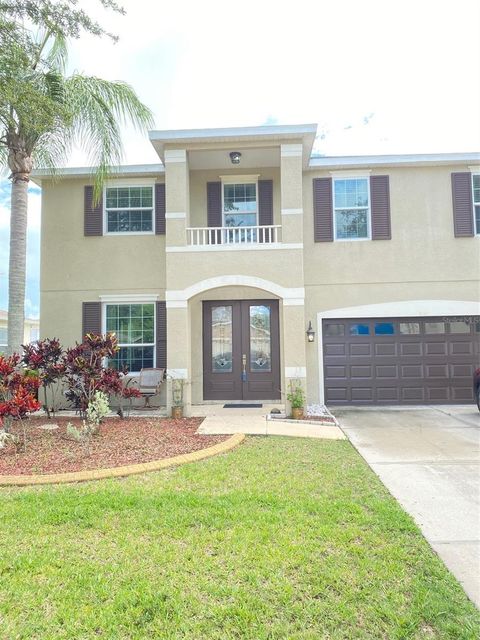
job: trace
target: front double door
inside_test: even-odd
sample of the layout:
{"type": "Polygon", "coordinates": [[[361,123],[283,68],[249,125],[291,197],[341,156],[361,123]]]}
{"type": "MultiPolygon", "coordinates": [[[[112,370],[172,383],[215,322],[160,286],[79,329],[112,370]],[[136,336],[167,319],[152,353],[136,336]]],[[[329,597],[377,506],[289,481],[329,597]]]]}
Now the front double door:
{"type": "Polygon", "coordinates": [[[203,384],[205,400],[271,400],[280,398],[280,361],[278,300],[232,300],[228,301],[203,301],[203,384]]]}

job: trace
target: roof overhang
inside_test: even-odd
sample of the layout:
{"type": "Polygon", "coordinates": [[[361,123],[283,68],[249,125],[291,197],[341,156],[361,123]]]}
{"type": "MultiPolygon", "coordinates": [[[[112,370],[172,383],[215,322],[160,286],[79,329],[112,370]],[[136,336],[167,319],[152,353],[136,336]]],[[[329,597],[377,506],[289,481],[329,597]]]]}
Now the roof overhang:
{"type": "Polygon", "coordinates": [[[308,165],[316,135],[317,124],[300,124],[298,125],[274,125],[250,127],[240,127],[226,128],[149,131],[149,138],[160,158],[164,162],[166,148],[183,148],[187,150],[203,151],[223,149],[236,151],[235,147],[247,148],[262,147],[278,147],[281,143],[302,142],[304,167],[308,165]]]}
{"type": "Polygon", "coordinates": [[[384,155],[346,156],[313,156],[310,160],[308,169],[312,170],[319,169],[350,169],[368,167],[422,166],[431,166],[464,164],[468,162],[480,162],[480,153],[476,152],[470,152],[466,153],[412,154],[384,155]]]}
{"type": "MultiPolygon", "coordinates": [[[[66,178],[78,179],[83,178],[94,178],[95,168],[89,167],[71,167],[67,168],[58,169],[54,172],[43,169],[34,170],[32,173],[32,181],[41,187],[42,181],[48,181],[66,178]]],[[[153,177],[164,174],[164,166],[161,164],[144,164],[140,165],[126,165],[114,168],[111,173],[111,178],[124,177],[153,177]]]]}

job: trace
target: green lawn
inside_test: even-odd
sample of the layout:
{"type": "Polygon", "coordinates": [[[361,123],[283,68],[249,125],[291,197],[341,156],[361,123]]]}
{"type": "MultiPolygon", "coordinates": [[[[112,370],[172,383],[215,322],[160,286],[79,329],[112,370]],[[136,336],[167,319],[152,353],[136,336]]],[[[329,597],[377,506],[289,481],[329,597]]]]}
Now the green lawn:
{"type": "Polygon", "coordinates": [[[232,453],[176,469],[122,480],[32,489],[0,489],[0,640],[28,639],[187,639],[316,640],[322,639],[479,638],[480,615],[419,533],[411,518],[403,512],[348,442],[276,438],[251,438],[232,453]]]}

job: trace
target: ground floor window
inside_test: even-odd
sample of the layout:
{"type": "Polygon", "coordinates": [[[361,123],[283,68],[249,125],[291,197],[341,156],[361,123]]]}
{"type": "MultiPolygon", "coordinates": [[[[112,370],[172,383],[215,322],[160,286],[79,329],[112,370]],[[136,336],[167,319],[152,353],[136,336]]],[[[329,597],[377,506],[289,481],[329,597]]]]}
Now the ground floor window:
{"type": "Polygon", "coordinates": [[[106,304],[106,331],[116,333],[120,349],[115,358],[110,361],[109,365],[116,368],[126,367],[130,372],[138,372],[143,368],[150,368],[155,366],[155,306],[152,302],[144,304],[106,304]]]}

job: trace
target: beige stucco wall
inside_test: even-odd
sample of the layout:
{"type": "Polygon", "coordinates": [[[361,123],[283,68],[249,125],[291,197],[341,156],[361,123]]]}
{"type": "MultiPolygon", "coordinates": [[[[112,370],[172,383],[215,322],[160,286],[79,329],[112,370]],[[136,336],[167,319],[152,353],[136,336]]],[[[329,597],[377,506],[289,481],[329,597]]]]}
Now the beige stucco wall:
{"type": "Polygon", "coordinates": [[[328,172],[305,172],[304,177],[304,208],[306,213],[304,225],[305,285],[328,284],[332,287],[348,284],[385,282],[394,284],[406,282],[428,283],[439,282],[471,283],[470,296],[478,294],[478,281],[480,269],[480,238],[454,238],[450,173],[454,171],[466,171],[467,167],[439,166],[374,169],[370,175],[390,175],[390,192],[392,240],[327,242],[317,243],[313,242],[313,229],[312,178],[332,175],[328,172]]]}
{"type": "Polygon", "coordinates": [[[165,287],[165,235],[137,235],[84,237],[84,187],[89,181],[63,179],[53,183],[42,183],[41,264],[41,321],[40,330],[42,336],[57,336],[67,345],[80,338],[81,330],[81,302],[86,301],[97,301],[102,294],[158,293],[163,300],[165,287]]]}
{"type": "MultiPolygon", "coordinates": [[[[286,288],[305,288],[305,307],[280,307],[280,322],[283,388],[285,366],[300,366],[306,356],[309,401],[318,401],[319,369],[317,344],[305,344],[305,329],[310,319],[315,329],[318,313],[330,309],[407,300],[480,300],[480,238],[454,238],[450,173],[468,170],[466,166],[440,166],[436,167],[391,167],[372,170],[369,175],[390,175],[392,239],[387,241],[313,242],[312,178],[332,175],[327,171],[303,171],[303,215],[284,216],[284,224],[297,225],[303,225],[303,249],[217,251],[165,253],[165,236],[113,236],[84,238],[83,230],[83,180],[62,180],[53,185],[43,183],[41,287],[41,336],[58,336],[66,346],[81,338],[81,302],[98,300],[102,294],[154,293],[165,299],[165,289],[179,291],[203,280],[223,275],[259,277],[286,288]]],[[[187,367],[192,378],[191,392],[194,403],[202,399],[201,300],[276,297],[262,290],[239,286],[217,288],[190,298],[187,311],[168,309],[169,322],[179,318],[188,336],[185,340],[179,334],[168,348],[182,367],[187,367]]],[[[206,182],[229,172],[190,170],[190,226],[206,226],[206,182]]],[[[274,179],[274,222],[281,225],[280,171],[280,167],[230,171],[241,174],[260,174],[260,179],[274,179]]],[[[185,221],[173,221],[180,229],[185,221]]],[[[289,205],[299,204],[295,198],[289,205]]]]}
{"type": "MultiPolygon", "coordinates": [[[[424,300],[480,301],[480,238],[454,238],[451,187],[451,172],[468,170],[465,166],[439,166],[374,169],[370,175],[390,175],[390,191],[392,239],[383,241],[313,242],[313,229],[312,178],[332,175],[328,171],[304,173],[304,208],[306,213],[304,223],[305,321],[310,320],[317,331],[316,321],[318,312],[339,308],[394,302],[424,300]]],[[[317,345],[307,344],[308,395],[314,400],[319,396],[319,365],[317,345]]]]}

